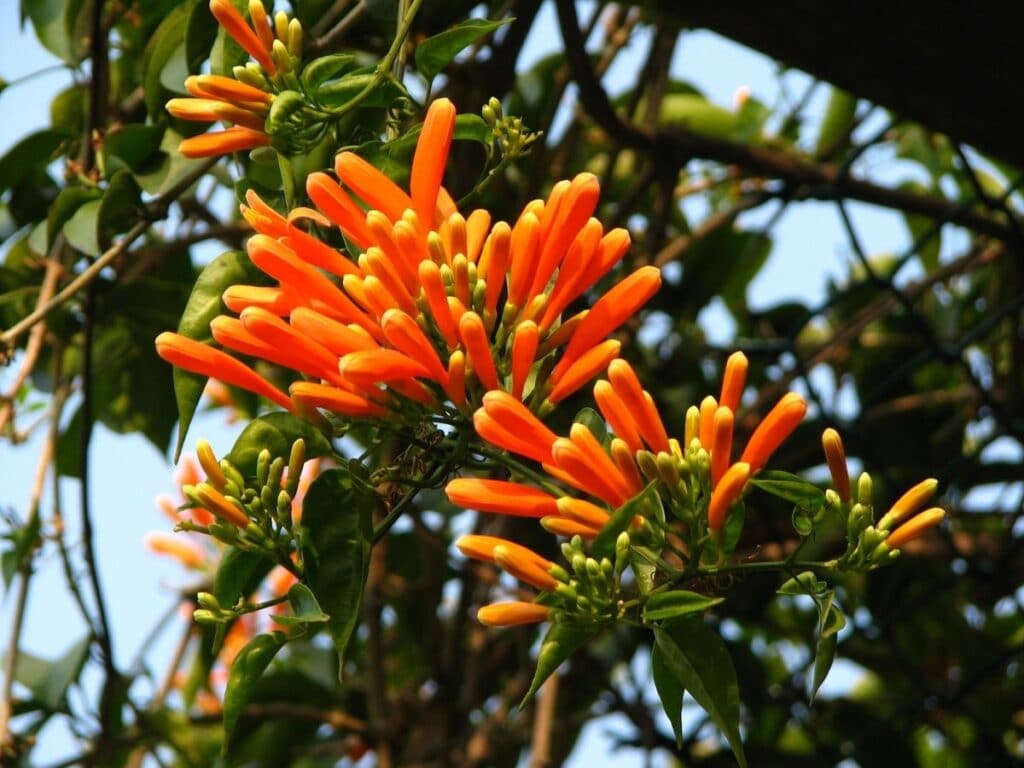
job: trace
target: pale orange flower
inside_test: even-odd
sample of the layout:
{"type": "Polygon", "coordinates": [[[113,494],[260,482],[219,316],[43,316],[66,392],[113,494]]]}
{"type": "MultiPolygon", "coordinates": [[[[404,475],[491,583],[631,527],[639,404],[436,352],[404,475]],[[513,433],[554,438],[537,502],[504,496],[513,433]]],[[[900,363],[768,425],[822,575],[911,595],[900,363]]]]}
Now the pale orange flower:
{"type": "Polygon", "coordinates": [[[919,513],[891,533],[886,540],[886,544],[892,549],[898,549],[910,541],[919,537],[928,530],[938,525],[946,515],[945,510],[935,507],[919,513]]]}

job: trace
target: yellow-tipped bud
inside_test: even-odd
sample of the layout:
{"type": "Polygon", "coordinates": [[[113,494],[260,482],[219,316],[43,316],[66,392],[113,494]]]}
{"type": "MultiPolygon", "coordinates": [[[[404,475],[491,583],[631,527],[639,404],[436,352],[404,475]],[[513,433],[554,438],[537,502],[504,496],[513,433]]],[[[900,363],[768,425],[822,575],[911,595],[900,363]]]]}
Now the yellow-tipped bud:
{"type": "Polygon", "coordinates": [[[684,436],[683,445],[684,449],[689,447],[694,439],[699,439],[700,421],[700,409],[696,406],[690,406],[687,410],[685,417],[684,436]]]}
{"type": "Polygon", "coordinates": [[[895,549],[920,536],[929,529],[938,525],[945,516],[945,510],[935,507],[920,513],[891,533],[885,541],[891,549],[895,549]]]}
{"type": "Polygon", "coordinates": [[[207,483],[201,483],[195,486],[194,491],[196,497],[203,507],[212,513],[218,518],[239,528],[246,528],[250,522],[246,513],[238,506],[230,501],[211,485],[207,483]]]}
{"type": "Polygon", "coordinates": [[[196,448],[197,457],[201,466],[206,474],[208,480],[216,489],[221,490],[226,486],[226,477],[222,471],[216,456],[209,442],[205,438],[198,441],[196,448]]]}
{"type": "Polygon", "coordinates": [[[850,483],[843,444],[839,434],[834,428],[827,428],[822,435],[822,446],[836,492],[844,504],[850,500],[850,483]]]}
{"type": "Polygon", "coordinates": [[[290,53],[297,58],[301,58],[303,41],[303,30],[301,23],[298,19],[293,19],[289,21],[287,32],[287,46],[290,53]]]}
{"type": "Polygon", "coordinates": [[[922,507],[934,494],[939,483],[933,477],[920,482],[902,495],[892,506],[879,522],[877,526],[880,530],[890,530],[922,507]]]}
{"type": "Polygon", "coordinates": [[[531,603],[517,601],[487,605],[480,608],[477,615],[478,621],[486,626],[512,626],[540,622],[547,619],[551,609],[547,606],[531,603]]]}

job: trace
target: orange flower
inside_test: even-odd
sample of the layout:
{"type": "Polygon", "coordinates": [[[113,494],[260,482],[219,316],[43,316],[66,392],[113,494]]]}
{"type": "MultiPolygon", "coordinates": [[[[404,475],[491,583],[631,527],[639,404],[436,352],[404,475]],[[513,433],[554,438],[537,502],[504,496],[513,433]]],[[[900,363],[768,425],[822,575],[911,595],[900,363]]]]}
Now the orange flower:
{"type": "Polygon", "coordinates": [[[708,528],[713,531],[720,531],[725,521],[726,515],[730,506],[739,499],[752,472],[752,467],[748,463],[740,461],[731,466],[724,474],[712,494],[708,508],[708,528]]]}
{"type": "Polygon", "coordinates": [[[213,347],[172,332],[164,332],[158,336],[155,342],[158,355],[171,364],[193,373],[218,379],[228,384],[245,389],[273,401],[287,410],[294,410],[290,399],[249,367],[227,354],[213,347]]]}
{"type": "Polygon", "coordinates": [[[271,139],[266,134],[243,127],[235,126],[224,130],[200,135],[183,140],[179,146],[179,151],[187,157],[192,158],[212,157],[269,145],[271,139]]]}
{"type": "Polygon", "coordinates": [[[713,489],[717,485],[726,471],[731,460],[731,450],[733,434],[734,418],[732,410],[727,406],[719,406],[715,411],[713,418],[711,442],[709,448],[711,456],[711,481],[713,489]]]}
{"type": "Polygon", "coordinates": [[[938,525],[945,516],[945,509],[934,507],[918,514],[891,533],[886,540],[886,544],[892,549],[898,549],[910,541],[919,537],[927,530],[938,525]]]}
{"type": "Polygon", "coordinates": [[[845,503],[849,501],[851,497],[850,481],[846,461],[845,451],[839,434],[834,428],[827,428],[822,435],[822,445],[834,487],[841,500],[845,503]]]}
{"type": "Polygon", "coordinates": [[[207,483],[201,483],[193,487],[194,496],[204,508],[221,520],[240,528],[245,528],[250,521],[246,513],[237,505],[224,496],[215,488],[207,483]]]}
{"type": "Polygon", "coordinates": [[[876,527],[880,530],[889,530],[900,523],[922,507],[935,493],[939,482],[933,477],[920,482],[908,490],[895,502],[887,513],[881,518],[876,527]]]}
{"type": "Polygon", "coordinates": [[[174,557],[186,567],[197,570],[203,569],[208,563],[207,555],[204,549],[197,543],[180,535],[167,533],[162,531],[153,531],[145,534],[144,541],[147,548],[154,553],[174,557]]]}
{"type": "Polygon", "coordinates": [[[494,512],[516,516],[537,518],[557,512],[556,499],[543,491],[515,483],[488,479],[458,478],[449,482],[445,490],[450,500],[461,506],[488,512],[494,512]]]}
{"type": "MultiPolygon", "coordinates": [[[[277,68],[271,56],[271,46],[268,42],[268,37],[264,32],[255,30],[246,21],[230,0],[210,0],[209,6],[212,14],[218,22],[235,41],[271,75],[276,74],[277,68]]],[[[266,25],[266,14],[264,9],[262,22],[266,25]]]]}
{"type": "Polygon", "coordinates": [[[806,413],[807,405],[803,398],[791,392],[783,396],[756,428],[749,440],[741,457],[741,461],[748,463],[753,471],[758,471],[764,466],[771,455],[798,426],[806,413]]]}
{"type": "Polygon", "coordinates": [[[514,542],[496,537],[472,534],[460,537],[454,544],[465,556],[498,565],[521,581],[543,590],[554,590],[559,582],[549,573],[556,567],[553,563],[530,550],[514,542]]]}
{"type": "Polygon", "coordinates": [[[718,405],[729,408],[734,414],[739,406],[745,384],[749,364],[745,355],[738,351],[730,355],[726,362],[723,375],[721,391],[718,405]]]}
{"type": "Polygon", "coordinates": [[[547,619],[550,612],[550,607],[533,603],[515,601],[493,604],[481,607],[477,614],[478,621],[487,626],[510,626],[541,622],[547,619]]]}

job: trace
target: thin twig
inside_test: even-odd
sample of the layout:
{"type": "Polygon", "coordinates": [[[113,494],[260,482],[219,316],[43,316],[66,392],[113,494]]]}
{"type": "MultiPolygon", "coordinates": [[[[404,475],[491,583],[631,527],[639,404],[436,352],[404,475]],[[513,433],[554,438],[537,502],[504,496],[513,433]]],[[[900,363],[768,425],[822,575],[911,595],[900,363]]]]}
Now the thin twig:
{"type": "Polygon", "coordinates": [[[560,676],[557,672],[548,677],[540,690],[537,704],[535,708],[531,744],[530,768],[548,768],[551,764],[551,736],[555,718],[560,676]]]}

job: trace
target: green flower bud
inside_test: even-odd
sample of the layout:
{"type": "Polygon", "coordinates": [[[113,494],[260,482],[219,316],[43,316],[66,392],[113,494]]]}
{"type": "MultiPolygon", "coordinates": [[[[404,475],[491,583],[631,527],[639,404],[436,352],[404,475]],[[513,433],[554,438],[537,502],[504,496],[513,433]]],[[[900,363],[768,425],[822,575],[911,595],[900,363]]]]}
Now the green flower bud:
{"type": "Polygon", "coordinates": [[[628,533],[624,531],[617,537],[615,548],[615,571],[616,575],[621,575],[629,563],[630,538],[628,533]]]}
{"type": "Polygon", "coordinates": [[[258,487],[266,485],[269,474],[269,466],[272,458],[269,450],[265,448],[259,452],[257,459],[257,469],[256,474],[258,487]]]}
{"type": "Polygon", "coordinates": [[[857,486],[857,499],[861,504],[868,505],[872,505],[872,481],[870,475],[866,472],[862,472],[858,479],[857,486]]]}
{"type": "Polygon", "coordinates": [[[290,495],[294,496],[297,490],[303,467],[306,457],[306,448],[305,441],[299,437],[292,445],[288,465],[288,471],[286,489],[290,495]]]}
{"type": "Polygon", "coordinates": [[[202,608],[211,611],[221,611],[222,607],[217,599],[213,594],[206,592],[199,592],[196,597],[198,605],[202,608]]]}
{"type": "Polygon", "coordinates": [[[193,619],[196,623],[203,624],[214,624],[221,623],[222,619],[212,611],[204,609],[197,609],[193,611],[193,619]]]}

